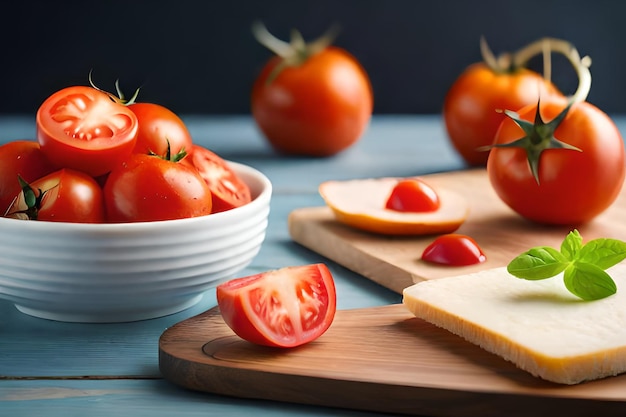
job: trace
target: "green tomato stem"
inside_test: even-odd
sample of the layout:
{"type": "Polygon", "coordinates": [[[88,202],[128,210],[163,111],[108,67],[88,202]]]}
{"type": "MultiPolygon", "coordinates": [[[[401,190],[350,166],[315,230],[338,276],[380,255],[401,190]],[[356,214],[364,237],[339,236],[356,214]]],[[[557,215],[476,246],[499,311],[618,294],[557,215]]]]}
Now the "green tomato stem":
{"type": "Polygon", "coordinates": [[[544,78],[549,80],[551,76],[551,65],[550,60],[545,58],[553,53],[559,53],[566,57],[573,67],[576,72],[579,81],[577,89],[569,98],[572,103],[582,102],[586,100],[590,91],[591,85],[591,74],[589,68],[591,64],[591,59],[587,56],[581,58],[576,48],[569,42],[564,40],[553,38],[543,38],[528,45],[512,54],[512,66],[517,68],[520,67],[525,67],[531,58],[541,53],[544,57],[544,78]],[[546,77],[546,64],[549,72],[546,77]]]}
{"type": "Polygon", "coordinates": [[[480,42],[481,55],[485,64],[495,72],[500,73],[510,73],[515,71],[520,68],[526,68],[530,60],[537,55],[542,54],[544,63],[543,76],[545,80],[550,81],[552,76],[551,53],[559,53],[566,57],[573,67],[576,72],[579,82],[576,91],[569,98],[572,103],[582,102],[586,100],[590,91],[591,85],[591,74],[589,70],[591,63],[591,59],[587,56],[581,58],[576,48],[569,42],[564,40],[553,38],[542,38],[524,47],[513,53],[506,52],[496,57],[489,47],[484,37],[481,37],[480,42]]]}
{"type": "Polygon", "coordinates": [[[514,72],[516,68],[512,68],[512,63],[511,54],[506,52],[501,54],[497,57],[495,55],[488,45],[488,44],[484,36],[481,36],[480,41],[480,48],[481,56],[486,65],[493,71],[497,73],[507,73],[514,72]]]}
{"type": "Polygon", "coordinates": [[[338,26],[333,26],[325,33],[320,37],[312,42],[306,43],[300,32],[294,29],[291,32],[291,38],[289,43],[281,40],[272,35],[262,23],[257,21],[253,24],[252,29],[253,34],[259,43],[266,47],[282,59],[277,64],[267,78],[266,83],[269,84],[287,67],[296,67],[301,65],[312,56],[321,52],[332,44],[338,32],[338,26]]]}
{"type": "Polygon", "coordinates": [[[264,24],[258,21],[253,23],[252,28],[252,32],[256,40],[261,44],[280,57],[286,58],[292,54],[292,45],[277,38],[269,32],[264,24]]]}

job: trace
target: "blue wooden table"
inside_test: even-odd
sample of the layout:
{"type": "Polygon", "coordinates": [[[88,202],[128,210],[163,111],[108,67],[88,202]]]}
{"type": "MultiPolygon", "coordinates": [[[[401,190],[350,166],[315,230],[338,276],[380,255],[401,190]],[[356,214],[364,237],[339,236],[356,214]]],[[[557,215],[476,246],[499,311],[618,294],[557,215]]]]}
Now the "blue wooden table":
{"type": "MultiPolygon", "coordinates": [[[[276,402],[248,400],[187,391],[162,379],[158,366],[158,338],[169,326],[216,306],[214,291],[208,291],[199,304],[185,311],[163,318],[123,324],[76,324],[50,321],[31,317],[18,312],[11,303],[0,300],[0,416],[134,416],[247,416],[255,413],[259,416],[367,416],[371,413],[296,405],[276,402]]],[[[274,186],[267,236],[259,254],[241,275],[292,265],[326,261],[336,280],[339,309],[375,306],[401,302],[400,296],[298,245],[291,240],[287,228],[287,216],[295,208],[324,205],[316,187],[324,180],[416,175],[464,168],[463,164],[448,142],[440,115],[408,115],[404,116],[375,116],[361,141],[344,153],[328,159],[289,158],[276,155],[257,131],[252,119],[246,116],[218,117],[189,116],[184,118],[196,142],[213,150],[225,158],[253,166],[266,174],[274,186]]],[[[0,142],[35,137],[34,116],[10,117],[0,117],[0,142]]],[[[623,124],[626,120],[615,119],[623,124]]]]}

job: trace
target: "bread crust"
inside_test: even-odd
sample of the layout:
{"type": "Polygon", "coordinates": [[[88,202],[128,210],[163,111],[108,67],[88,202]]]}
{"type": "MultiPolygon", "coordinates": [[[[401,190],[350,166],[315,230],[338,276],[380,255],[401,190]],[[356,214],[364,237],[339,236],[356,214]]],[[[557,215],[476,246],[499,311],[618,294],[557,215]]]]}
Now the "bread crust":
{"type": "Polygon", "coordinates": [[[415,316],[447,330],[488,351],[500,356],[533,375],[552,382],[571,385],[612,376],[626,372],[626,288],[626,266],[618,265],[609,271],[618,285],[618,293],[605,299],[594,301],[583,301],[571,295],[564,287],[560,276],[545,281],[527,281],[512,277],[504,267],[467,275],[422,282],[405,289],[403,293],[403,303],[415,316]],[[620,285],[625,289],[620,292],[620,285]]]}

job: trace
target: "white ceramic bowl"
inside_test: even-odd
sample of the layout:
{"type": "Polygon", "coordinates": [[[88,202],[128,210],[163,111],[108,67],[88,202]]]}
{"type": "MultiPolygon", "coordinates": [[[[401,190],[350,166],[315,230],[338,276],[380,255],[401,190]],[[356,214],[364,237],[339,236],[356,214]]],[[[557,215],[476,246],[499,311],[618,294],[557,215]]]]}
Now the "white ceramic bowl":
{"type": "Polygon", "coordinates": [[[257,254],[264,239],[268,221],[272,185],[266,176],[251,167],[230,162],[231,166],[251,188],[253,201],[236,209],[201,217],[167,221],[119,224],[84,224],[30,221],[0,218],[0,297],[12,301],[19,310],[29,315],[60,321],[85,322],[112,322],[133,321],[159,317],[181,311],[199,302],[205,292],[233,276],[247,266],[257,254]]]}

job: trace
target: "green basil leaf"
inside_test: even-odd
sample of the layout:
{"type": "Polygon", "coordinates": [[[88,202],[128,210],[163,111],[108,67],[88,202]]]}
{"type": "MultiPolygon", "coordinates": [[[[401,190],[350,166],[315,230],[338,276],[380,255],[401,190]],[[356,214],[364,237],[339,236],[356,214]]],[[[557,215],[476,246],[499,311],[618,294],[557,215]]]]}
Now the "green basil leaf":
{"type": "Polygon", "coordinates": [[[584,300],[588,301],[601,299],[607,297],[616,293],[617,289],[615,282],[612,279],[604,270],[594,264],[583,262],[575,262],[564,271],[564,282],[566,287],[570,292],[584,300]]]}
{"type": "Polygon", "coordinates": [[[614,239],[600,238],[587,242],[581,250],[578,255],[577,261],[593,264],[604,270],[617,264],[626,258],[626,242],[614,239]]]}
{"type": "Polygon", "coordinates": [[[513,259],[507,266],[507,271],[516,277],[531,280],[539,280],[549,278],[554,276],[565,270],[570,263],[568,259],[559,251],[550,247],[545,246],[543,247],[535,247],[513,259]]]}
{"type": "Polygon", "coordinates": [[[575,229],[569,233],[564,240],[561,245],[560,251],[567,259],[571,261],[575,260],[579,252],[583,246],[582,237],[578,231],[575,229]]]}
{"type": "Polygon", "coordinates": [[[578,230],[574,229],[569,233],[561,244],[560,251],[546,246],[533,248],[512,260],[507,267],[509,273],[519,278],[537,280],[548,278],[563,272],[563,278],[566,288],[573,294],[586,301],[601,299],[617,293],[617,285],[605,270],[626,259],[626,242],[620,240],[604,238],[595,239],[585,244],[578,230]]]}

